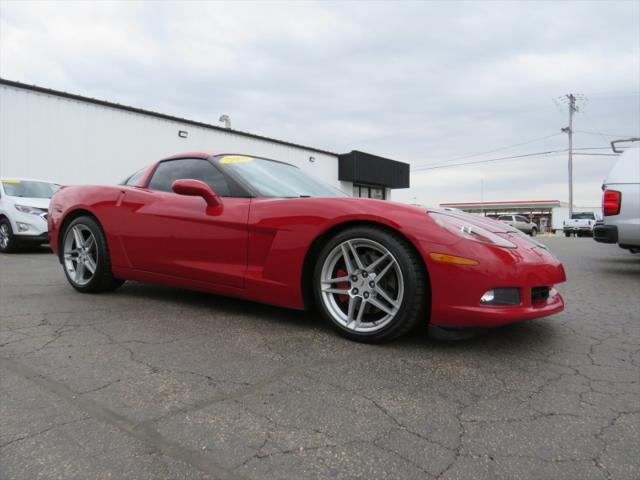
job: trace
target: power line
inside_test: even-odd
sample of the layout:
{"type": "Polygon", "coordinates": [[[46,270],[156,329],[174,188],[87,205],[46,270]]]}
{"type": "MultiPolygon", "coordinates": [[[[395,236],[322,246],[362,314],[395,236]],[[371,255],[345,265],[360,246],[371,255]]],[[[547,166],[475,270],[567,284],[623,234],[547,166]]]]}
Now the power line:
{"type": "Polygon", "coordinates": [[[601,153],[575,153],[572,155],[580,155],[599,156],[613,156],[617,157],[619,155],[614,153],[609,154],[601,153]]]}
{"type": "Polygon", "coordinates": [[[416,168],[412,169],[412,171],[419,171],[446,168],[479,164],[488,163],[499,161],[517,159],[532,157],[543,156],[565,152],[567,151],[566,149],[558,151],[553,151],[538,152],[514,156],[502,157],[498,158],[481,160],[470,162],[464,162],[455,164],[439,165],[432,166],[428,165],[419,166],[416,168]]]}
{"type": "Polygon", "coordinates": [[[540,137],[499,148],[482,152],[452,158],[445,160],[438,161],[429,163],[422,163],[416,164],[419,166],[428,166],[435,165],[452,161],[462,160],[465,159],[497,152],[540,141],[557,136],[562,135],[562,133],[555,133],[544,137],[540,137]]]}
{"type": "Polygon", "coordinates": [[[614,93],[610,93],[604,92],[606,93],[601,93],[589,94],[590,97],[599,98],[606,98],[621,97],[640,96],[640,92],[626,92],[614,93]]]}
{"type": "MultiPolygon", "coordinates": [[[[499,161],[524,159],[534,157],[546,157],[554,155],[557,155],[568,152],[569,149],[561,149],[519,155],[480,160],[469,162],[464,162],[455,164],[439,165],[432,166],[428,165],[419,166],[416,168],[412,168],[413,172],[455,167],[473,165],[496,162],[499,161]]],[[[592,147],[574,148],[574,150],[596,150],[609,149],[612,147],[592,147]]],[[[618,156],[615,154],[587,153],[574,153],[574,155],[614,156],[618,156]]]]}
{"type": "Polygon", "coordinates": [[[633,136],[634,135],[629,135],[613,134],[600,132],[596,131],[574,130],[574,133],[581,133],[585,134],[609,137],[625,138],[633,136]]]}
{"type": "Polygon", "coordinates": [[[608,150],[612,149],[610,145],[607,146],[599,147],[582,147],[572,149],[575,150],[601,150],[603,149],[608,150]]]}

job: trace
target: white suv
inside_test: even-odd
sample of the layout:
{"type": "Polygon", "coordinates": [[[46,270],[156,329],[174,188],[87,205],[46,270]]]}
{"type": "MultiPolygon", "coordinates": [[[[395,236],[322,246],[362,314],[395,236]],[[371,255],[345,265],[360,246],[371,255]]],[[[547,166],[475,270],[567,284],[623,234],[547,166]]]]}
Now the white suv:
{"type": "Polygon", "coordinates": [[[7,253],[13,251],[22,244],[42,244],[48,242],[47,233],[48,233],[47,220],[50,199],[60,187],[55,183],[33,180],[0,178],[0,252],[7,253]]]}

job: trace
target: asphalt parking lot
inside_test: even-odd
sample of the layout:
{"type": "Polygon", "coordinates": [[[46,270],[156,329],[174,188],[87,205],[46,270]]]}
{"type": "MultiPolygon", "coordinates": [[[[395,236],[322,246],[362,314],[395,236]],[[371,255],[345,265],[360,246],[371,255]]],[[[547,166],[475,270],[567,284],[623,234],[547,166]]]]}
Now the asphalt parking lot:
{"type": "Polygon", "coordinates": [[[559,286],[567,304],[564,314],[500,329],[470,340],[454,342],[431,341],[424,329],[402,340],[377,347],[353,343],[336,336],[317,316],[193,292],[132,283],[111,294],[87,295],[76,293],[67,283],[54,256],[45,249],[0,257],[0,477],[4,479],[193,479],[314,479],[318,478],[407,479],[638,479],[640,470],[640,256],[584,238],[550,238],[544,240],[564,262],[570,282],[559,286]]]}

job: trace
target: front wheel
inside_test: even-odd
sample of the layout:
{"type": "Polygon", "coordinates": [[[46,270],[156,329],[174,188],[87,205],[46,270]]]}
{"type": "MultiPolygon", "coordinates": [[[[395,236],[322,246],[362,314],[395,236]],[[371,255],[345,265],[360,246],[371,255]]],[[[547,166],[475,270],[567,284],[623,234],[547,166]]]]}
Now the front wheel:
{"type": "Polygon", "coordinates": [[[15,251],[17,245],[15,244],[17,243],[10,223],[8,219],[2,218],[0,221],[0,252],[9,253],[15,251]]]}
{"type": "Polygon", "coordinates": [[[84,293],[90,293],[110,291],[114,290],[123,284],[123,280],[115,279],[112,273],[107,243],[101,228],[97,221],[88,216],[81,216],[72,221],[66,229],[64,233],[62,245],[62,261],[67,279],[72,286],[77,290],[84,293]]]}
{"type": "Polygon", "coordinates": [[[533,237],[535,237],[537,234],[537,230],[536,228],[532,228],[530,235],[533,237]]]}
{"type": "Polygon", "coordinates": [[[420,322],[428,294],[423,262],[415,251],[401,238],[379,227],[355,227],[344,231],[329,240],[320,253],[314,271],[314,292],[316,301],[326,321],[342,335],[353,340],[371,343],[387,341],[405,334],[420,322]]]}

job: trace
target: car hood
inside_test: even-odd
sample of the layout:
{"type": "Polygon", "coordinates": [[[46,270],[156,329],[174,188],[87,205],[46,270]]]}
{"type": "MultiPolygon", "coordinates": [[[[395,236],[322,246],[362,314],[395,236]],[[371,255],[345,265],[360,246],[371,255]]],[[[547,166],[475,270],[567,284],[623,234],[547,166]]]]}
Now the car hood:
{"type": "Polygon", "coordinates": [[[14,203],[20,205],[38,208],[49,209],[50,199],[42,198],[18,197],[11,197],[14,203]]]}

